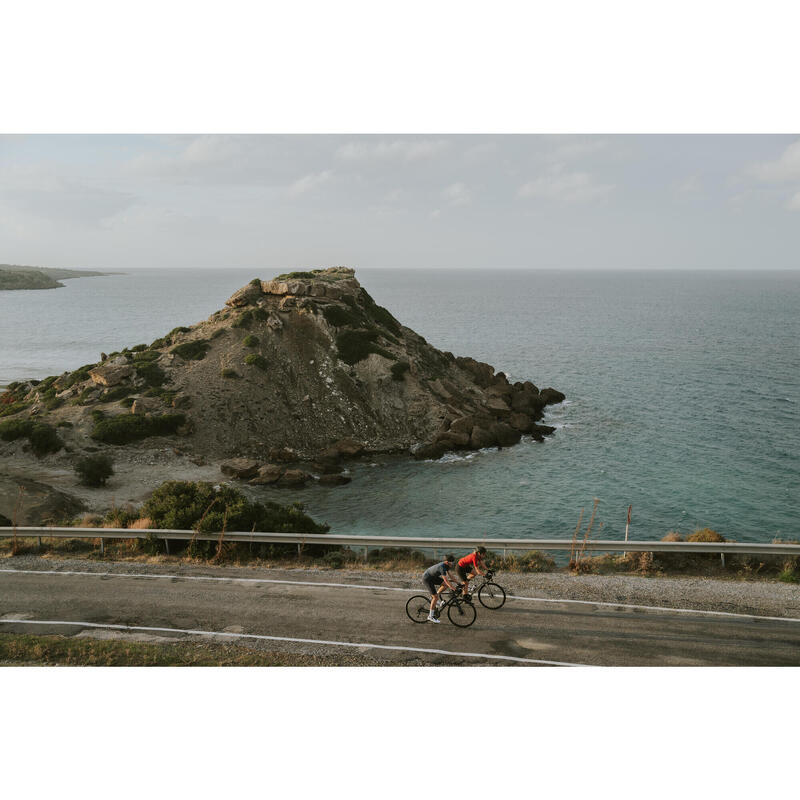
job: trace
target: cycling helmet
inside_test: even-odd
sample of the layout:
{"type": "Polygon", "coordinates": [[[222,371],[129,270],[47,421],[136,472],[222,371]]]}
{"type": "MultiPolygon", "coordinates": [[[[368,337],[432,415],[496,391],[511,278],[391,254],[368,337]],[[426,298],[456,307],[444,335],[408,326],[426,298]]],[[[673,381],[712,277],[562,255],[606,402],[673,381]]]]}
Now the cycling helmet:
{"type": "Polygon", "coordinates": [[[452,554],[448,554],[444,556],[444,561],[448,563],[451,563],[455,561],[455,556],[452,554]]]}
{"type": "Polygon", "coordinates": [[[477,552],[482,555],[486,554],[487,551],[485,547],[484,546],[480,546],[477,548],[477,552]]]}

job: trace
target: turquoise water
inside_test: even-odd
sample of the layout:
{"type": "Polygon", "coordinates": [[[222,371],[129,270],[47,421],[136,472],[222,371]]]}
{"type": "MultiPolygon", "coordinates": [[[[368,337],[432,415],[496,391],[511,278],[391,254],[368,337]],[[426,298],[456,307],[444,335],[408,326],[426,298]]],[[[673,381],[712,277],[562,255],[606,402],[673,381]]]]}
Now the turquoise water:
{"type": "MultiPolygon", "coordinates": [[[[599,272],[383,270],[358,269],[357,275],[376,300],[439,348],[487,361],[516,380],[531,379],[540,387],[551,385],[567,393],[568,402],[551,410],[547,418],[559,431],[545,442],[421,463],[391,458],[353,467],[353,483],[333,490],[314,488],[291,494],[261,489],[261,497],[302,500],[315,516],[329,522],[335,531],[394,535],[547,537],[571,535],[583,507],[588,518],[594,496],[600,499],[593,534],[605,539],[623,536],[627,506],[633,504],[632,538],[646,538],[708,526],[740,541],[800,537],[796,511],[800,483],[800,272],[599,272]]],[[[252,270],[215,270],[206,272],[138,271],[130,275],[68,281],[64,290],[0,293],[0,383],[22,377],[40,377],[98,359],[99,352],[154,339],[176,325],[197,322],[222,305],[229,294],[259,272],[252,270]]]]}

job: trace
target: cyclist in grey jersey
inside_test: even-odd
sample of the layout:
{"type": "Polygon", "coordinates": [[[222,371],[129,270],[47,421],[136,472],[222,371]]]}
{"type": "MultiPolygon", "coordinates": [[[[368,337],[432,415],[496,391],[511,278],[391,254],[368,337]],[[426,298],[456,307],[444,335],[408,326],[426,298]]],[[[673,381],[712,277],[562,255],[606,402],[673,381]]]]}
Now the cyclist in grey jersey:
{"type": "Polygon", "coordinates": [[[434,614],[439,596],[445,585],[452,590],[456,589],[455,585],[450,583],[447,576],[452,571],[455,561],[455,556],[451,554],[447,554],[444,561],[429,567],[423,574],[422,579],[431,594],[431,601],[430,610],[427,620],[438,624],[440,621],[434,614]]]}

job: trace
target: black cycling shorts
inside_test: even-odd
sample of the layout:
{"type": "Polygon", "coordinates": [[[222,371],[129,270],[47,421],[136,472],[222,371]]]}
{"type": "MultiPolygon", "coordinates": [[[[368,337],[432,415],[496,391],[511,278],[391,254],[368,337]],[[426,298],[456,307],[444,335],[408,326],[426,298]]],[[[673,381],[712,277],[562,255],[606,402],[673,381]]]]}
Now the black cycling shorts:
{"type": "Polygon", "coordinates": [[[438,588],[443,582],[443,578],[433,579],[423,577],[423,581],[430,593],[430,594],[435,595],[437,592],[438,588]]]}
{"type": "Polygon", "coordinates": [[[460,578],[466,582],[468,574],[473,570],[471,566],[467,568],[457,565],[457,572],[460,578]]]}

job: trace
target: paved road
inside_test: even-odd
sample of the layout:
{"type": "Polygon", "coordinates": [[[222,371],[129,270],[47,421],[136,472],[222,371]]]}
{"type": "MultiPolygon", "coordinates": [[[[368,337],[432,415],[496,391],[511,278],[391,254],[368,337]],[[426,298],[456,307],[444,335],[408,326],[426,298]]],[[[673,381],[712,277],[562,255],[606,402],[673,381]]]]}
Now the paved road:
{"type": "Polygon", "coordinates": [[[416,625],[405,616],[405,600],[416,591],[400,586],[335,586],[335,572],[313,577],[270,569],[247,581],[180,577],[147,577],[144,564],[139,575],[0,572],[0,620],[22,619],[26,622],[0,623],[0,632],[55,633],[72,636],[91,629],[87,626],[37,625],[35,621],[63,621],[166,629],[144,633],[171,638],[185,638],[183,631],[223,632],[310,641],[277,641],[271,638],[238,640],[247,645],[267,649],[330,655],[356,651],[386,664],[519,665],[553,662],[584,665],[800,665],[800,622],[699,615],[510,599],[499,612],[478,608],[477,622],[469,629],[459,629],[448,623],[416,625]]]}

